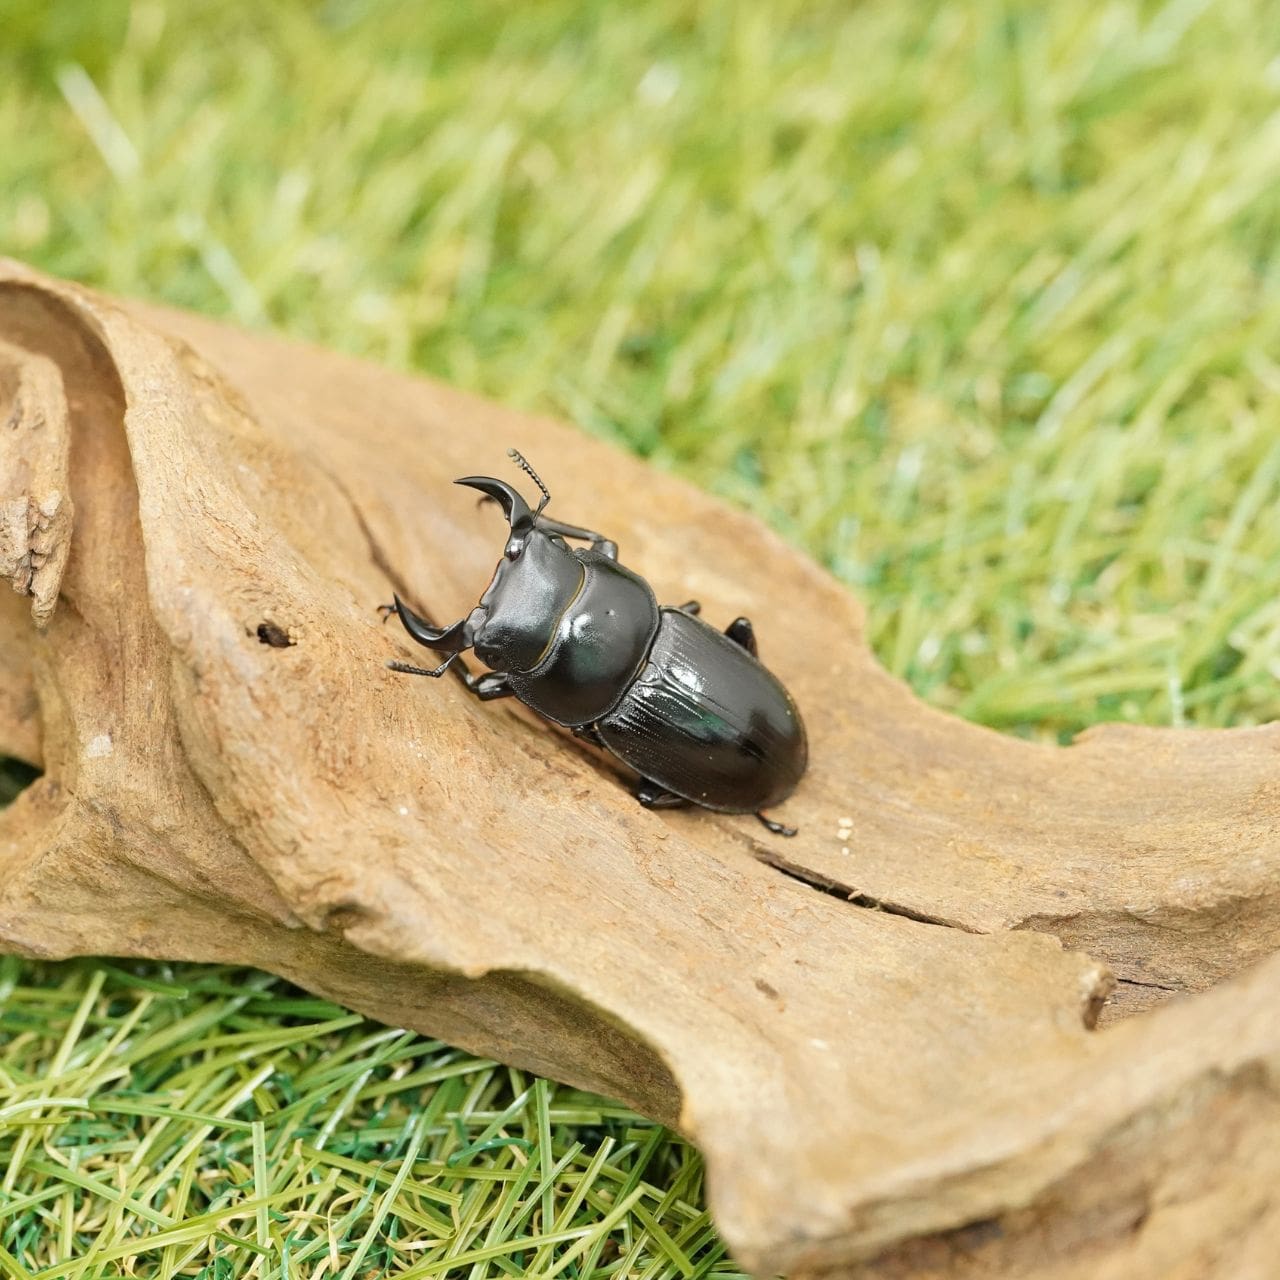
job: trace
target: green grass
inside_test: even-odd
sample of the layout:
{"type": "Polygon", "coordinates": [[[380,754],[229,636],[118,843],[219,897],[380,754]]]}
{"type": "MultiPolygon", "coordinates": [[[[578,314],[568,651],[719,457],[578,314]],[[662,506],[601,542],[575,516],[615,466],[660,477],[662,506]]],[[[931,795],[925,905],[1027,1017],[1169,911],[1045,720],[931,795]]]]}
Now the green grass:
{"type": "MultiPolygon", "coordinates": [[[[1280,707],[1280,518],[1280,6],[1272,0],[1023,3],[569,3],[467,5],[113,2],[44,6],[0,1],[0,248],[62,275],[293,333],[570,418],[754,510],[861,593],[879,657],[936,704],[1017,733],[1065,739],[1097,720],[1233,726],[1273,718],[1280,707]]],[[[148,1275],[315,1276],[333,1240],[326,1277],[402,1274],[455,1274],[680,1275],[727,1268],[705,1226],[698,1161],[682,1144],[606,1105],[351,1019],[251,973],[9,964],[0,1039],[0,1247],[34,1274],[77,1276],[148,1275]],[[125,1050],[98,1059],[129,1020],[125,1050]]]]}
{"type": "Polygon", "coordinates": [[[406,1031],[379,1027],[263,974],[192,966],[120,966],[91,962],[38,967],[0,959],[0,1168],[0,1275],[38,1275],[48,1280],[117,1275],[231,1277],[425,1277],[619,1274],[661,1278],[734,1275],[703,1206],[701,1161],[685,1143],[609,1102],[538,1080],[406,1031]]]}

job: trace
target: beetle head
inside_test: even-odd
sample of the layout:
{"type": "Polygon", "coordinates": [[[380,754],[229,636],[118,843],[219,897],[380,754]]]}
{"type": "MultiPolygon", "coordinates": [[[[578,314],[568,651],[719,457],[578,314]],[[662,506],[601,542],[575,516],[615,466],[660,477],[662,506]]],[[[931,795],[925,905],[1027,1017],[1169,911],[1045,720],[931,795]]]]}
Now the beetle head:
{"type": "Polygon", "coordinates": [[[523,458],[512,449],[511,454],[534,479],[544,496],[536,509],[531,509],[521,494],[505,482],[492,477],[470,476],[454,482],[476,489],[499,503],[508,521],[509,533],[502,558],[473,618],[483,612],[483,622],[475,629],[473,642],[477,656],[494,669],[528,671],[547,653],[563,612],[581,586],[584,569],[562,537],[538,526],[538,517],[550,499],[548,491],[523,458]]]}

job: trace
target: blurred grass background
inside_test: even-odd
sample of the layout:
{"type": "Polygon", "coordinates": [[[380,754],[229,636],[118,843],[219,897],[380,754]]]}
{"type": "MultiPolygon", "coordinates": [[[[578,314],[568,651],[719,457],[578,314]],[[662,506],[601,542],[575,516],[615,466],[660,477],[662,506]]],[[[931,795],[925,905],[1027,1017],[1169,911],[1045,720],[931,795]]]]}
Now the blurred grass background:
{"type": "MultiPolygon", "coordinates": [[[[543,0],[539,5],[144,1],[41,6],[0,0],[0,249],[58,274],[312,339],[571,419],[754,510],[860,592],[880,659],[936,704],[1013,732],[1064,739],[1099,719],[1237,726],[1275,717],[1280,706],[1280,519],[1280,5],[1271,0],[848,3],[543,0]]],[[[2,962],[0,987],[0,1271],[55,1277],[680,1276],[736,1274],[706,1221],[699,1160],[682,1142],[612,1106],[346,1015],[263,975],[189,967],[2,962]]]]}

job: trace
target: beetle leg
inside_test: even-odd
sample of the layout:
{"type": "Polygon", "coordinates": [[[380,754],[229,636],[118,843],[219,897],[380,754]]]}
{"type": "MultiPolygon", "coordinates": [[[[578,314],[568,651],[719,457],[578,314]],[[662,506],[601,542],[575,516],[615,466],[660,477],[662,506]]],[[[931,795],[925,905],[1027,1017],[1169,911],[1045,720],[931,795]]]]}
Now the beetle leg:
{"type": "Polygon", "coordinates": [[[660,809],[686,807],[690,802],[688,800],[662,788],[658,784],[642,779],[634,793],[635,797],[642,806],[649,809],[660,809]]]}
{"type": "Polygon", "coordinates": [[[618,548],[616,543],[600,534],[581,527],[575,526],[544,516],[538,516],[536,524],[548,532],[565,537],[586,541],[592,544],[592,548],[611,560],[617,561],[618,556],[618,548]]]}
{"type": "Polygon", "coordinates": [[[515,690],[510,686],[508,673],[502,672],[488,672],[477,676],[469,673],[464,678],[466,686],[479,700],[485,701],[514,696],[515,690]]]}
{"type": "Polygon", "coordinates": [[[698,616],[701,611],[701,605],[699,601],[695,600],[691,600],[679,606],[679,611],[691,616],[698,616]]]}
{"type": "Polygon", "coordinates": [[[606,745],[599,732],[594,726],[587,725],[574,728],[573,735],[597,747],[607,749],[606,745]]]}
{"type": "MultiPolygon", "coordinates": [[[[481,701],[493,700],[514,695],[515,691],[510,685],[507,672],[487,672],[477,676],[460,668],[456,671],[461,677],[466,688],[481,701]]],[[[388,662],[386,667],[397,672],[440,678],[460,654],[454,653],[444,663],[432,670],[399,662],[388,662]]]]}
{"type": "Polygon", "coordinates": [[[772,833],[786,837],[794,837],[799,829],[781,823],[769,818],[762,811],[757,811],[754,816],[772,833]]]}
{"type": "Polygon", "coordinates": [[[754,657],[758,655],[758,648],[753,626],[749,619],[745,617],[738,617],[725,629],[725,635],[743,648],[754,657]]]}

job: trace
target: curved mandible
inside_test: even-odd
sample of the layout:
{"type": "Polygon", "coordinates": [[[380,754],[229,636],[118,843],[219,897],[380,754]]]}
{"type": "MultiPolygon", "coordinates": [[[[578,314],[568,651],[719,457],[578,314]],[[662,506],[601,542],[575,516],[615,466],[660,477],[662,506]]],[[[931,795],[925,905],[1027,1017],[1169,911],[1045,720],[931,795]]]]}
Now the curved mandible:
{"type": "Polygon", "coordinates": [[[410,609],[398,595],[393,595],[395,608],[403,625],[412,638],[420,644],[441,653],[457,654],[472,646],[473,638],[469,616],[445,628],[435,628],[410,609]]]}
{"type": "Polygon", "coordinates": [[[456,479],[453,483],[476,489],[500,503],[513,531],[526,531],[532,528],[534,516],[523,496],[507,483],[492,477],[480,476],[470,476],[456,479]]]}

